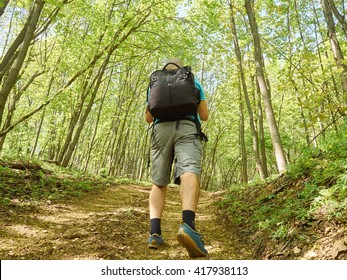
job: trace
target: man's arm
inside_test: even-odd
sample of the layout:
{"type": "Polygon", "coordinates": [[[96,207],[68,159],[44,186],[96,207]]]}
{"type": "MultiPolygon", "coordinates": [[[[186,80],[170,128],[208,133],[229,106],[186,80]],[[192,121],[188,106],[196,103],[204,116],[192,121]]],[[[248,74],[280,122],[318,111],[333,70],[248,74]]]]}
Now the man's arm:
{"type": "Polygon", "coordinates": [[[201,120],[206,121],[208,120],[208,116],[209,114],[207,104],[205,100],[201,100],[201,101],[198,107],[198,113],[200,117],[201,120]]]}
{"type": "Polygon", "coordinates": [[[145,121],[149,123],[153,122],[153,117],[149,111],[150,110],[146,109],[145,116],[145,121]]]}
{"type": "Polygon", "coordinates": [[[199,91],[201,99],[200,103],[198,107],[198,113],[201,120],[206,121],[208,120],[208,116],[209,114],[207,104],[205,98],[205,94],[202,86],[198,79],[195,77],[194,81],[196,86],[199,91]]]}

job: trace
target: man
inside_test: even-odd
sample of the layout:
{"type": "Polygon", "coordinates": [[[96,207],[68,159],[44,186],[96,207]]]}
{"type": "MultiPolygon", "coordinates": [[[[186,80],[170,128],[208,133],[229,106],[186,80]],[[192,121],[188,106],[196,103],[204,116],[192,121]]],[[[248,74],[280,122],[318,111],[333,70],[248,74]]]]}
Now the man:
{"type": "MultiPolygon", "coordinates": [[[[180,120],[160,122],[152,116],[147,107],[145,115],[145,120],[149,123],[154,122],[152,137],[152,167],[151,174],[153,184],[149,199],[150,223],[150,235],[148,241],[148,248],[158,248],[164,241],[161,230],[161,220],[165,204],[165,197],[170,178],[172,164],[175,158],[175,169],[174,173],[175,183],[180,183],[180,196],[182,211],[182,224],[179,228],[177,236],[177,240],[186,248],[190,257],[203,257],[208,255],[201,238],[195,227],[195,215],[197,208],[199,197],[199,179],[201,168],[200,164],[202,151],[201,141],[197,134],[197,128],[194,122],[186,118],[180,120]]],[[[201,100],[198,106],[198,116],[200,120],[207,121],[208,117],[208,110],[203,89],[199,82],[195,77],[195,84],[200,94],[201,100]]],[[[182,63],[178,58],[168,59],[165,70],[171,70],[183,67],[182,63]]],[[[192,115],[187,117],[195,118],[192,115]]]]}

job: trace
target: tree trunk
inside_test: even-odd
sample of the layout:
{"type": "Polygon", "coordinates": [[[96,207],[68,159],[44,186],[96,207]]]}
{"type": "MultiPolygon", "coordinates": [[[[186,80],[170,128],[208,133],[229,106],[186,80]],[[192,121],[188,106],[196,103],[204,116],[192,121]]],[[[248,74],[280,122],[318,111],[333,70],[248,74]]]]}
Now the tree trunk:
{"type": "Polygon", "coordinates": [[[325,96],[334,95],[335,99],[330,105],[335,104],[329,107],[336,108],[340,115],[343,116],[346,114],[343,109],[344,105],[342,104],[343,100],[345,105],[347,103],[347,99],[342,97],[341,96],[341,91],[337,85],[336,79],[334,75],[334,72],[330,63],[328,66],[329,69],[325,69],[321,53],[324,53],[325,58],[329,61],[329,55],[325,47],[321,52],[321,47],[320,40],[317,35],[319,32],[320,38],[324,38],[324,35],[322,31],[323,29],[320,24],[319,17],[317,14],[317,12],[314,1],[312,1],[312,7],[315,17],[314,24],[315,22],[315,36],[317,48],[317,51],[321,67],[322,75],[329,71],[329,76],[324,74],[325,79],[322,83],[322,90],[325,96]],[[330,85],[332,82],[332,88],[330,85]]]}
{"type": "Polygon", "coordinates": [[[210,185],[214,175],[216,167],[217,159],[217,153],[219,145],[219,143],[222,137],[226,130],[226,127],[219,127],[218,132],[215,138],[212,149],[211,153],[209,156],[209,160],[206,165],[207,165],[208,169],[203,173],[204,175],[202,182],[203,180],[203,188],[204,190],[208,190],[209,185],[210,185]]]}
{"type": "Polygon", "coordinates": [[[328,0],[327,3],[329,4],[332,11],[336,18],[339,22],[340,23],[345,36],[347,39],[347,22],[345,16],[340,13],[336,7],[334,0],[328,0]]]}
{"type": "MultiPolygon", "coordinates": [[[[35,79],[36,78],[44,73],[43,71],[39,72],[37,71],[30,79],[27,83],[26,85],[21,88],[14,94],[9,106],[8,112],[1,131],[6,131],[12,124],[12,119],[16,109],[17,104],[23,94],[30,85],[35,79]]],[[[0,152],[1,152],[6,138],[6,134],[0,137],[0,152]]]]}
{"type": "Polygon", "coordinates": [[[278,170],[281,174],[285,172],[287,163],[286,160],[282,145],[279,131],[275,119],[271,100],[270,87],[267,83],[264,71],[265,67],[264,66],[263,59],[258,30],[252,6],[253,2],[252,0],[245,0],[245,6],[247,13],[252,33],[254,44],[254,55],[256,67],[256,74],[263,100],[264,106],[273,146],[274,148],[278,170]]]}
{"type": "Polygon", "coordinates": [[[327,24],[328,36],[331,47],[335,60],[337,67],[341,70],[340,79],[341,77],[342,87],[345,94],[347,93],[347,66],[344,62],[344,58],[341,47],[336,35],[335,25],[332,13],[331,7],[328,0],[321,0],[321,4],[327,24]]]}
{"type": "Polygon", "coordinates": [[[248,172],[247,157],[247,153],[245,141],[245,126],[244,121],[245,123],[244,117],[243,100],[241,91],[241,87],[240,86],[239,93],[239,142],[241,154],[241,166],[242,182],[245,186],[248,182],[248,172]]]}
{"type": "Polygon", "coordinates": [[[10,0],[3,0],[2,3],[1,5],[0,3],[0,18],[2,16],[4,12],[9,1],[10,0]]]}
{"type": "Polygon", "coordinates": [[[0,91],[0,124],[2,123],[3,115],[6,102],[11,91],[18,79],[19,73],[21,69],[30,46],[31,41],[33,38],[36,27],[42,10],[45,3],[41,0],[36,0],[34,6],[32,13],[29,17],[30,21],[23,40],[21,47],[18,52],[17,58],[9,71],[8,75],[4,81],[3,85],[0,91]]]}
{"type": "MultiPolygon", "coordinates": [[[[86,109],[79,121],[79,125],[72,141],[69,145],[67,150],[61,163],[62,166],[66,167],[70,161],[73,151],[74,151],[80,137],[83,128],[91,110],[94,103],[95,98],[102,82],[102,78],[105,71],[107,65],[111,56],[112,52],[109,52],[108,55],[104,61],[98,74],[96,83],[93,89],[91,89],[92,93],[86,109]]],[[[89,91],[89,89],[86,90],[89,91]]]]}
{"type": "Polygon", "coordinates": [[[269,176],[268,173],[267,161],[266,150],[266,145],[264,127],[264,120],[262,104],[261,95],[258,83],[256,80],[256,103],[257,111],[258,127],[259,141],[261,160],[261,165],[263,169],[265,179],[269,176]]]}
{"type": "Polygon", "coordinates": [[[92,70],[91,69],[84,81],[83,90],[79,103],[77,107],[73,112],[70,121],[69,126],[65,140],[63,145],[61,149],[60,150],[57,160],[60,165],[63,161],[64,157],[68,150],[68,148],[71,142],[76,127],[79,119],[82,113],[83,107],[88,94],[88,83],[91,78],[91,76],[92,70]]]}
{"type": "Polygon", "coordinates": [[[98,127],[102,111],[104,102],[106,97],[106,93],[108,92],[108,86],[110,82],[111,76],[112,78],[112,72],[110,75],[110,78],[107,85],[103,95],[101,99],[101,103],[99,108],[95,125],[91,141],[90,140],[90,144],[87,150],[86,160],[85,162],[85,166],[83,170],[85,172],[87,171],[91,155],[93,149],[96,142],[96,137],[98,129],[98,127]]]}
{"type": "Polygon", "coordinates": [[[235,23],[233,3],[230,1],[231,21],[231,30],[232,30],[234,46],[238,64],[239,73],[241,81],[243,93],[246,103],[248,111],[249,117],[249,122],[252,135],[253,143],[253,151],[255,159],[256,167],[261,179],[264,180],[266,177],[266,173],[263,166],[260,161],[258,137],[255,125],[254,116],[249,96],[243,68],[243,64],[241,52],[239,45],[237,32],[235,23]]]}
{"type": "MultiPolygon", "coordinates": [[[[34,142],[34,144],[31,153],[30,157],[34,157],[36,150],[37,146],[41,131],[45,115],[46,109],[45,107],[42,113],[39,124],[39,127],[37,128],[36,135],[34,142]]],[[[49,82],[47,91],[46,98],[48,98],[50,94],[52,86],[54,80],[54,76],[52,75],[49,82]]]]}

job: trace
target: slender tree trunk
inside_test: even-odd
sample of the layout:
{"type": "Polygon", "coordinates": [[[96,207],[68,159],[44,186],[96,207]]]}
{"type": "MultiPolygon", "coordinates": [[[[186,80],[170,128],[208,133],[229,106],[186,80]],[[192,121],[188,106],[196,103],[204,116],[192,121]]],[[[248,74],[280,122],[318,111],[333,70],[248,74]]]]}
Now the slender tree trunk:
{"type": "Polygon", "coordinates": [[[281,174],[285,172],[287,163],[286,160],[282,145],[279,131],[275,119],[271,100],[270,87],[267,83],[264,71],[265,67],[264,66],[263,59],[258,30],[252,6],[254,2],[251,0],[245,0],[245,5],[251,29],[254,43],[254,55],[256,67],[256,74],[263,100],[264,106],[273,146],[274,148],[278,170],[281,174]]]}
{"type": "Polygon", "coordinates": [[[248,182],[248,172],[247,157],[247,153],[245,141],[245,132],[244,115],[243,110],[244,112],[243,105],[243,100],[241,91],[241,87],[239,90],[239,138],[239,142],[241,154],[241,166],[242,182],[245,186],[248,182]]]}
{"type": "Polygon", "coordinates": [[[0,60],[0,84],[4,73],[11,67],[12,63],[8,63],[10,59],[11,60],[14,61],[16,57],[15,52],[20,45],[23,41],[25,33],[28,27],[29,17],[28,19],[19,35],[13,42],[6,52],[8,43],[11,39],[10,37],[12,29],[12,26],[16,12],[12,9],[11,17],[9,21],[9,26],[6,38],[4,43],[3,41],[3,47],[1,56],[3,60],[0,60]],[[16,47],[12,46],[16,44],[16,47]]]}
{"type": "Polygon", "coordinates": [[[299,92],[296,86],[295,85],[295,90],[297,99],[298,101],[300,113],[303,123],[305,134],[306,145],[310,143],[310,139],[308,127],[306,117],[305,115],[303,106],[300,104],[303,104],[301,98],[299,94],[299,92]]]}
{"type": "MultiPolygon", "coordinates": [[[[305,139],[307,144],[309,143],[310,139],[308,127],[306,118],[303,106],[301,105],[303,104],[300,96],[296,81],[292,80],[291,78],[291,83],[294,88],[294,89],[298,103],[299,109],[303,124],[305,132],[305,139]]],[[[306,48],[306,46],[302,30],[301,25],[302,20],[301,20],[297,5],[297,1],[295,0],[294,3],[294,9],[295,15],[294,17],[300,33],[300,37],[304,48],[306,48]]],[[[289,37],[288,58],[289,56],[289,77],[293,77],[293,73],[292,64],[293,66],[292,57],[292,50],[291,37],[289,37]]],[[[287,24],[288,34],[292,34],[291,28],[293,24],[290,22],[290,18],[288,15],[288,20],[287,24]]],[[[290,2],[290,0],[287,1],[290,2]]]]}
{"type": "Polygon", "coordinates": [[[71,142],[76,127],[79,119],[82,113],[83,107],[89,91],[88,84],[91,75],[92,69],[85,79],[83,88],[83,92],[80,100],[77,107],[73,112],[70,121],[65,140],[63,145],[59,152],[59,155],[57,160],[59,164],[62,164],[64,158],[68,150],[68,148],[71,142]]]}
{"type": "Polygon", "coordinates": [[[347,103],[347,98],[343,98],[341,95],[341,90],[339,90],[334,73],[333,67],[329,64],[327,69],[323,68],[325,64],[323,62],[321,53],[323,53],[326,59],[329,60],[329,56],[327,48],[323,48],[323,51],[321,51],[321,45],[317,33],[319,33],[321,38],[324,38],[324,34],[320,31],[324,28],[321,27],[314,0],[312,3],[312,7],[315,17],[315,35],[318,55],[320,63],[321,70],[324,77],[328,77],[322,82],[322,89],[323,93],[327,96],[332,95],[335,97],[335,101],[332,104],[330,101],[330,106],[335,108],[339,113],[339,114],[343,116],[346,114],[343,109],[344,105],[342,104],[343,100],[346,105],[347,103]],[[326,74],[327,71],[330,74],[326,74]],[[332,82],[332,88],[330,85],[332,82]],[[331,106],[333,104],[335,106],[331,106]]]}
{"type": "MultiPolygon", "coordinates": [[[[37,77],[43,74],[45,72],[36,72],[25,85],[21,88],[14,94],[12,99],[9,105],[9,107],[5,121],[1,131],[6,131],[12,124],[12,120],[14,113],[16,109],[17,103],[20,99],[23,94],[26,90],[32,83],[35,79],[37,77]]],[[[6,134],[0,137],[0,151],[1,153],[6,138],[6,134]]]]}
{"type": "Polygon", "coordinates": [[[339,42],[337,38],[336,33],[335,25],[332,13],[331,7],[328,0],[321,0],[321,4],[327,24],[328,34],[328,36],[337,67],[339,68],[341,72],[340,77],[341,77],[342,87],[345,94],[347,93],[347,65],[344,61],[344,56],[339,42]]]}
{"type": "Polygon", "coordinates": [[[33,10],[29,18],[30,20],[21,46],[18,52],[17,58],[9,71],[8,75],[4,81],[0,91],[0,125],[2,122],[5,105],[7,101],[9,95],[12,89],[16,83],[21,69],[30,46],[31,41],[33,38],[37,23],[40,17],[41,12],[45,3],[41,0],[36,0],[34,6],[33,10]]]}
{"type": "Polygon", "coordinates": [[[146,133],[142,134],[145,135],[145,139],[143,142],[141,159],[141,163],[139,169],[140,169],[139,173],[138,180],[143,180],[145,172],[148,166],[149,154],[150,149],[149,148],[150,144],[149,133],[147,128],[146,133]]]}
{"type": "Polygon", "coordinates": [[[255,125],[254,116],[249,96],[245,77],[241,52],[239,45],[237,32],[235,23],[234,14],[234,10],[232,1],[230,2],[231,26],[231,30],[232,30],[234,46],[237,59],[239,72],[243,93],[244,99],[245,99],[248,111],[250,128],[251,130],[253,142],[253,151],[255,159],[256,167],[261,179],[264,180],[266,177],[266,173],[264,167],[261,163],[259,152],[259,144],[257,132],[255,125]]]}
{"type": "Polygon", "coordinates": [[[256,80],[256,102],[257,112],[258,126],[259,142],[261,161],[261,165],[263,169],[265,179],[269,176],[268,173],[266,150],[266,144],[264,128],[264,120],[262,104],[261,95],[258,83],[256,80]]]}
{"type": "MultiPolygon", "coordinates": [[[[71,159],[72,154],[75,149],[81,134],[83,128],[91,110],[94,103],[95,98],[102,82],[102,78],[104,74],[107,65],[112,54],[112,52],[109,52],[107,57],[104,61],[99,72],[97,77],[97,81],[93,89],[91,89],[92,93],[86,109],[79,121],[79,125],[72,141],[69,145],[66,153],[65,154],[62,162],[61,165],[65,167],[67,166],[71,159]]],[[[89,89],[86,90],[89,91],[89,89]]]]}
{"type": "Polygon", "coordinates": [[[219,128],[219,130],[216,136],[210,156],[211,157],[210,161],[208,165],[210,168],[211,169],[206,172],[208,175],[206,180],[204,183],[204,190],[208,190],[208,188],[213,180],[213,178],[215,174],[216,164],[218,160],[217,157],[217,153],[220,141],[222,138],[222,137],[226,130],[226,127],[222,127],[224,128],[219,128]]]}
{"type": "Polygon", "coordinates": [[[347,22],[345,16],[346,15],[341,14],[338,10],[334,2],[334,0],[328,0],[327,2],[329,5],[332,11],[336,18],[339,22],[341,26],[345,36],[347,39],[347,22]]]}
{"type": "MultiPolygon", "coordinates": [[[[38,143],[38,142],[40,135],[44,119],[46,110],[46,108],[44,108],[43,112],[42,112],[39,125],[36,132],[36,136],[35,138],[33,147],[31,153],[30,157],[34,157],[38,143]]],[[[50,80],[48,86],[46,97],[47,99],[50,94],[54,79],[54,76],[52,75],[50,80]]]]}
{"type": "MultiPolygon", "coordinates": [[[[107,85],[103,95],[101,99],[101,103],[99,108],[95,125],[91,141],[90,142],[89,148],[88,148],[86,157],[85,166],[83,170],[85,172],[87,171],[91,155],[91,154],[96,142],[96,137],[98,129],[99,123],[101,116],[102,111],[104,102],[105,100],[106,94],[108,90],[108,85],[107,85]]],[[[112,77],[112,73],[111,72],[110,78],[112,77]]],[[[110,81],[110,79],[108,83],[109,85],[110,81]]]]}
{"type": "Polygon", "coordinates": [[[9,1],[10,0],[3,0],[1,5],[1,1],[0,4],[0,18],[2,16],[4,12],[9,1]]]}

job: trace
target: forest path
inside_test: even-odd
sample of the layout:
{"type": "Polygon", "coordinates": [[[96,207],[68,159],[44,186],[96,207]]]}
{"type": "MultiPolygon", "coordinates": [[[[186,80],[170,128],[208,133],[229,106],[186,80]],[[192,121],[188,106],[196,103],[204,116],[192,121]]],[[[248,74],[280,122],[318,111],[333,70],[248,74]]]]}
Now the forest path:
{"type": "MultiPolygon", "coordinates": [[[[150,187],[130,185],[122,185],[120,186],[109,186],[98,193],[91,193],[81,198],[75,198],[62,203],[49,203],[25,204],[18,202],[18,205],[0,213],[0,259],[62,259],[66,260],[77,259],[93,260],[97,259],[130,260],[173,259],[177,260],[189,259],[187,252],[176,240],[176,235],[181,219],[181,214],[178,187],[168,188],[166,204],[162,225],[165,242],[158,250],[148,249],[147,244],[149,225],[148,202],[150,187]]],[[[235,231],[227,226],[226,222],[215,203],[220,197],[219,193],[201,192],[201,196],[197,216],[197,228],[204,236],[204,241],[209,253],[208,259],[251,259],[252,255],[249,249],[240,242],[235,231]]]]}

